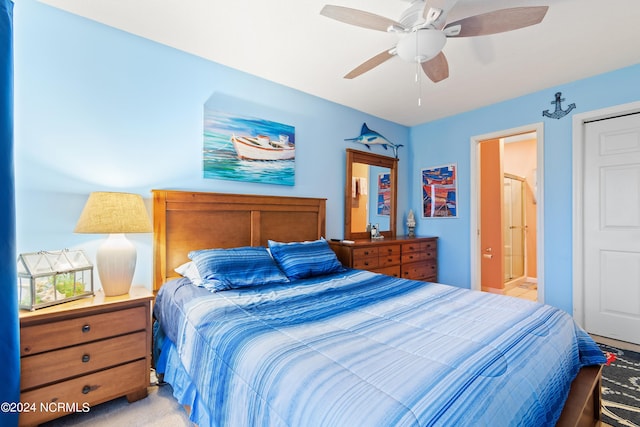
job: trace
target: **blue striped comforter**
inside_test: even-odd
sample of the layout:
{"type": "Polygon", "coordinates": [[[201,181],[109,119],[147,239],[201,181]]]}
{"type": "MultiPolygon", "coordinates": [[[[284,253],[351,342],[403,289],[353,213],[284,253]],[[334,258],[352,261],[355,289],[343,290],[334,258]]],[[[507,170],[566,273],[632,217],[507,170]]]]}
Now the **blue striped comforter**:
{"type": "Polygon", "coordinates": [[[202,427],[211,426],[489,426],[552,426],[559,417],[572,380],[583,365],[604,363],[601,351],[564,311],[532,302],[438,284],[409,281],[352,269],[339,274],[297,281],[290,284],[211,293],[201,291],[183,279],[165,284],[159,293],[154,310],[167,337],[158,371],[163,372],[181,403],[192,406],[192,420],[202,427]]]}

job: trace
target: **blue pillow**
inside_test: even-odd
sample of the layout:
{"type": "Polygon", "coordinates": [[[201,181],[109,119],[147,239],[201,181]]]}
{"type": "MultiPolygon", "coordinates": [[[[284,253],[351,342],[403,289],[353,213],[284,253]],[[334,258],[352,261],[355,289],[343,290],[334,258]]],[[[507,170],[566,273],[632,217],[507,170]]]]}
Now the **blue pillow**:
{"type": "Polygon", "coordinates": [[[247,287],[264,284],[285,283],[289,280],[278,267],[265,247],[241,247],[228,249],[212,249],[192,251],[187,255],[196,265],[204,282],[203,286],[213,291],[217,291],[247,287]]]}
{"type": "Polygon", "coordinates": [[[344,269],[338,260],[336,255],[331,249],[326,240],[321,238],[320,240],[302,242],[282,243],[269,240],[268,243],[271,254],[287,277],[292,280],[343,271],[344,269]]]}

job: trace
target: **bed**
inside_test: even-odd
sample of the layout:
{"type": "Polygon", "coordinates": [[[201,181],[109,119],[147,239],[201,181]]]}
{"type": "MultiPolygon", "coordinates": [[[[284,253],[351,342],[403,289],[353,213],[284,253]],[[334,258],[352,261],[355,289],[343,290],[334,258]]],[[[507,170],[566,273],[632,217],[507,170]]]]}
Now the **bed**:
{"type": "Polygon", "coordinates": [[[154,351],[156,370],[172,385],[175,398],[190,409],[190,418],[200,426],[336,426],[597,425],[600,415],[600,374],[604,357],[593,340],[563,311],[528,301],[438,284],[406,280],[337,266],[325,249],[325,199],[154,190],[154,289],[156,293],[154,351]],[[175,272],[192,261],[198,266],[199,279],[175,272]],[[253,267],[244,269],[237,259],[245,259],[253,267]],[[269,263],[274,263],[281,274],[275,273],[269,263]]]}

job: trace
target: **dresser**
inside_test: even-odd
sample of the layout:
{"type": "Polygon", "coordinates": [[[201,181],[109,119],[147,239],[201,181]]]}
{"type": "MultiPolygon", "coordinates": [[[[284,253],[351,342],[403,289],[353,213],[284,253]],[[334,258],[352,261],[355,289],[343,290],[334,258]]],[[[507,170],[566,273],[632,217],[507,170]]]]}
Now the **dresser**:
{"type": "Polygon", "coordinates": [[[347,267],[367,270],[396,277],[433,282],[437,281],[437,237],[405,237],[401,236],[393,238],[387,238],[380,240],[360,239],[352,242],[338,241],[328,242],[342,264],[347,267]]]}
{"type": "Polygon", "coordinates": [[[94,296],[31,312],[20,311],[21,401],[23,408],[18,421],[21,426],[35,425],[74,412],[88,412],[91,406],[125,395],[130,403],[146,397],[150,379],[151,333],[151,292],[142,287],[132,287],[129,294],[107,298],[100,290],[94,296]]]}

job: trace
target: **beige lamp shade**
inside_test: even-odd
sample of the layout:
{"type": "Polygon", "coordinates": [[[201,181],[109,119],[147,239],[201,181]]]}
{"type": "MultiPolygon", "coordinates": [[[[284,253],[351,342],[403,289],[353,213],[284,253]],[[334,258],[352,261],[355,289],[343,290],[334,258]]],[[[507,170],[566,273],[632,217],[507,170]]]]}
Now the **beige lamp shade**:
{"type": "Polygon", "coordinates": [[[143,233],[152,232],[151,222],[144,204],[143,198],[137,194],[114,192],[92,192],[89,197],[79,219],[74,232],[79,233],[108,234],[113,233],[143,233]]]}
{"type": "Polygon", "coordinates": [[[105,296],[115,296],[125,294],[129,292],[135,269],[137,255],[134,245],[126,239],[124,233],[144,233],[152,231],[151,223],[141,196],[136,194],[113,192],[95,192],[90,194],[89,198],[82,212],[75,229],[75,233],[86,233],[109,234],[109,238],[98,248],[96,255],[96,262],[100,279],[105,296]]]}

